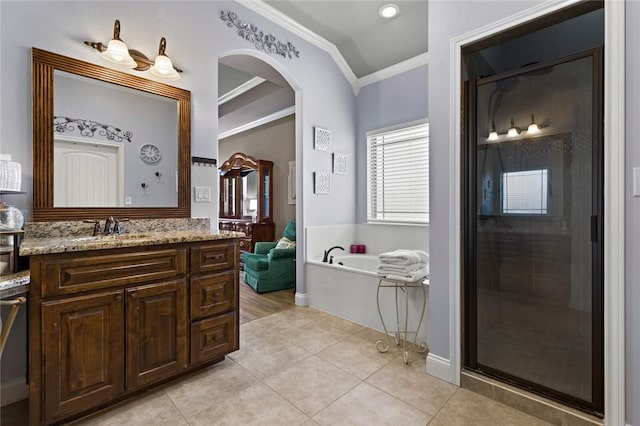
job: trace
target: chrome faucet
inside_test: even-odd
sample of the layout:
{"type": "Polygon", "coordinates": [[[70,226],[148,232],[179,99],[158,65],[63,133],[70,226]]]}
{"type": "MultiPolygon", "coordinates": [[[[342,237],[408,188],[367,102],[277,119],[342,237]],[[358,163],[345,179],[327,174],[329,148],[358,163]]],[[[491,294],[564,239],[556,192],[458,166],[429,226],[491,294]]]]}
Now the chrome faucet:
{"type": "Polygon", "coordinates": [[[86,223],[90,223],[94,224],[93,234],[91,235],[95,236],[98,236],[102,231],[101,227],[100,222],[99,220],[85,220],[82,222],[86,223]]]}
{"type": "Polygon", "coordinates": [[[333,263],[333,257],[332,255],[329,259],[330,252],[335,249],[345,250],[343,247],[339,246],[334,246],[329,249],[324,251],[324,254],[322,262],[324,263],[328,263],[327,262],[331,264],[333,263]]]}
{"type": "Polygon", "coordinates": [[[104,229],[104,235],[112,235],[114,231],[114,225],[116,222],[112,216],[110,216],[106,219],[104,229]]]}

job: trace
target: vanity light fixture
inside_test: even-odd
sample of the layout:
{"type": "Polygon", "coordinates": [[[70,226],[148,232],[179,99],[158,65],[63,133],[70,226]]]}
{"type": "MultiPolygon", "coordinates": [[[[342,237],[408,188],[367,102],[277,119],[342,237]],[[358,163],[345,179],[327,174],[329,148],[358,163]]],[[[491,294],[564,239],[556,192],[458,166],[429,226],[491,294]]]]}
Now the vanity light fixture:
{"type": "Polygon", "coordinates": [[[378,13],[382,18],[389,19],[395,17],[399,12],[399,7],[395,4],[386,4],[380,8],[378,13]]]}
{"type": "Polygon", "coordinates": [[[163,36],[160,41],[159,53],[155,61],[151,61],[148,57],[139,51],[127,48],[126,44],[120,39],[120,22],[116,19],[114,23],[114,35],[112,40],[106,46],[101,42],[94,42],[84,41],[85,44],[101,52],[101,58],[111,63],[119,66],[133,69],[139,71],[144,71],[149,70],[150,74],[158,78],[170,81],[179,80],[182,70],[173,66],[172,62],[165,53],[166,47],[166,40],[163,36]]]}
{"type": "Polygon", "coordinates": [[[533,113],[531,115],[531,122],[528,127],[527,133],[531,134],[535,134],[540,132],[540,128],[535,121],[533,113]]]}
{"type": "Polygon", "coordinates": [[[495,123],[496,122],[492,121],[492,125],[491,129],[492,129],[487,138],[487,141],[493,141],[498,140],[499,136],[495,128],[495,123]]]}
{"type": "Polygon", "coordinates": [[[511,118],[511,126],[508,131],[507,134],[508,137],[515,137],[519,135],[519,130],[515,127],[513,118],[511,118]]]}

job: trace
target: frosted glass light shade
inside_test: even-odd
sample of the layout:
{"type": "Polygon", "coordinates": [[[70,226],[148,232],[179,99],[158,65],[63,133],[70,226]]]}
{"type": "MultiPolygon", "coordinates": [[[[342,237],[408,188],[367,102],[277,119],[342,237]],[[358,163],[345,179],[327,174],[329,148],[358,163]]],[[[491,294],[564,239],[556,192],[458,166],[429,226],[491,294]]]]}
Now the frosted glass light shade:
{"type": "Polygon", "coordinates": [[[528,128],[527,132],[533,134],[540,132],[540,130],[539,126],[535,123],[531,123],[528,127],[528,128]]]}
{"type": "Polygon", "coordinates": [[[165,55],[158,55],[156,59],[154,64],[149,71],[151,75],[163,79],[167,80],[172,81],[178,80],[180,77],[179,73],[174,68],[170,58],[165,55]]]}
{"type": "Polygon", "coordinates": [[[133,58],[129,55],[128,49],[125,43],[120,40],[116,39],[112,39],[108,44],[106,51],[102,52],[100,57],[104,60],[122,67],[131,68],[135,68],[137,65],[133,58]]]}
{"type": "Polygon", "coordinates": [[[514,137],[518,136],[519,132],[518,131],[515,127],[513,127],[508,130],[507,135],[509,137],[514,137]]]}
{"type": "Polygon", "coordinates": [[[491,132],[490,132],[487,138],[487,141],[493,141],[498,140],[499,136],[497,132],[495,130],[491,132]]]}

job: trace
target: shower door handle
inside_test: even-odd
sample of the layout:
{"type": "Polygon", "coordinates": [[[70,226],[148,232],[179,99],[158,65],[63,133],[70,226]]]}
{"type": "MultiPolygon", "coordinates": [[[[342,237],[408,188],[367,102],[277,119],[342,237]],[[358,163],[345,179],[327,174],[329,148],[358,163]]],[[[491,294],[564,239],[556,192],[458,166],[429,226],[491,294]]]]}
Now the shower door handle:
{"type": "Polygon", "coordinates": [[[598,242],[598,216],[592,215],[591,218],[591,242],[595,243],[598,242]]]}

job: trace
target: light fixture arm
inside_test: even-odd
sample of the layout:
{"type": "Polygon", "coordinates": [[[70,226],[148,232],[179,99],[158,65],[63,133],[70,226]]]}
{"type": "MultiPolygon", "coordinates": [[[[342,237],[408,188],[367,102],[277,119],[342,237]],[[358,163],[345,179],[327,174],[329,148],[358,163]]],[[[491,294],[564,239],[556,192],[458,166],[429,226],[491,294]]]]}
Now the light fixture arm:
{"type": "Polygon", "coordinates": [[[160,55],[164,55],[166,56],[165,52],[166,50],[166,41],[165,37],[161,37],[161,39],[159,45],[159,49],[158,54],[160,55]]]}
{"type": "Polygon", "coordinates": [[[120,38],[120,23],[118,19],[116,19],[114,23],[114,33],[113,37],[114,39],[122,41],[120,38]]]}

